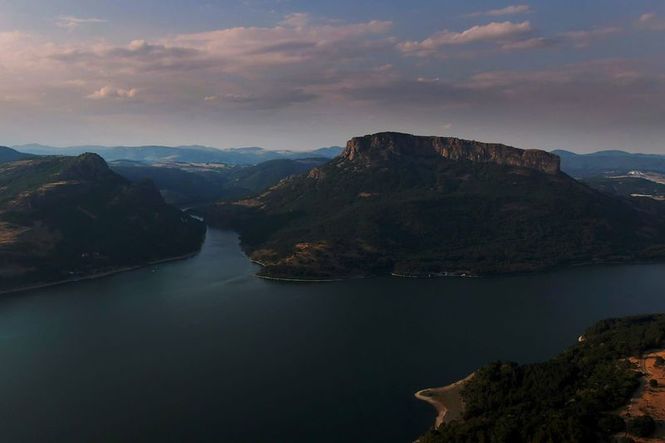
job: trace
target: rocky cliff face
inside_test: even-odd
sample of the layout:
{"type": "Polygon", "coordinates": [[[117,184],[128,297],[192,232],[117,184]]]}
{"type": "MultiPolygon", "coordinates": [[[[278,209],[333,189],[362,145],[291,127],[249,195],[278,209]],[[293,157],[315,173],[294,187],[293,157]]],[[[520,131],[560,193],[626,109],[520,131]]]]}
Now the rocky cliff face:
{"type": "Polygon", "coordinates": [[[65,168],[60,172],[60,177],[65,180],[83,180],[94,181],[105,180],[122,181],[121,177],[113,173],[101,156],[93,153],[85,153],[71,159],[65,168]]]}
{"type": "Polygon", "coordinates": [[[434,157],[438,156],[457,161],[463,160],[527,168],[553,175],[560,173],[560,160],[558,156],[539,150],[524,150],[499,144],[491,144],[446,137],[428,137],[397,133],[379,133],[351,139],[342,155],[346,159],[352,161],[370,162],[383,159],[406,157],[434,157]]]}

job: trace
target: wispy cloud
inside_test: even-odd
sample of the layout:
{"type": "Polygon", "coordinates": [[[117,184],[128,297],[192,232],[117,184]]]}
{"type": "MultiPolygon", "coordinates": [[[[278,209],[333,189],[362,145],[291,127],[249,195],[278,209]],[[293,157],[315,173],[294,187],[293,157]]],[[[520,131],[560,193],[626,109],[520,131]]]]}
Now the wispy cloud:
{"type": "Polygon", "coordinates": [[[547,48],[557,46],[560,42],[556,38],[542,37],[532,37],[522,40],[518,40],[506,42],[501,45],[501,49],[508,51],[519,50],[527,50],[547,48]]]}
{"type": "Polygon", "coordinates": [[[533,12],[530,6],[526,4],[520,4],[518,5],[512,5],[502,8],[483,11],[479,11],[468,14],[467,13],[467,17],[479,17],[486,16],[493,17],[508,16],[526,14],[533,12]]]}
{"type": "Polygon", "coordinates": [[[55,21],[57,26],[69,30],[74,30],[83,25],[94,24],[107,23],[108,21],[103,19],[95,18],[83,18],[72,16],[58,16],[55,21]]]}
{"type": "Polygon", "coordinates": [[[135,40],[123,45],[96,39],[82,39],[74,43],[54,43],[40,37],[17,33],[0,34],[0,52],[4,47],[3,65],[17,75],[0,85],[0,95],[22,89],[32,98],[71,108],[74,99],[68,103],[62,97],[75,95],[89,99],[82,105],[95,110],[94,102],[105,102],[104,110],[116,103],[129,100],[138,105],[157,107],[168,105],[172,109],[212,108],[275,109],[313,101],[326,94],[326,85],[337,84],[350,76],[373,71],[375,67],[385,65],[384,57],[395,52],[395,42],[388,34],[392,27],[392,22],[375,20],[353,23],[312,19],[308,14],[289,15],[272,27],[236,27],[198,33],[178,34],[152,40],[135,40]]]}
{"type": "Polygon", "coordinates": [[[665,31],[665,18],[660,17],[654,13],[650,12],[642,14],[638,20],[638,26],[644,29],[655,31],[665,31]]]}
{"type": "Polygon", "coordinates": [[[111,86],[105,86],[101,88],[88,95],[87,98],[99,100],[102,99],[127,99],[134,98],[138,95],[138,90],[134,88],[129,89],[115,88],[111,86]]]}
{"type": "Polygon", "coordinates": [[[585,48],[597,41],[605,39],[622,32],[623,28],[612,26],[594,28],[586,30],[579,30],[569,31],[550,36],[529,36],[525,39],[515,39],[501,44],[501,49],[508,51],[523,50],[528,50],[567,46],[577,48],[585,48]]]}
{"type": "Polygon", "coordinates": [[[533,30],[529,21],[518,23],[507,21],[505,22],[493,22],[486,25],[474,26],[461,32],[454,32],[446,30],[435,34],[419,42],[415,41],[405,42],[398,45],[399,49],[404,53],[408,55],[426,56],[431,55],[446,46],[468,44],[482,42],[504,42],[512,40],[519,36],[523,36],[533,30]]]}
{"type": "Polygon", "coordinates": [[[621,32],[623,28],[611,26],[612,27],[593,28],[595,29],[585,30],[571,31],[561,34],[562,38],[572,42],[575,47],[585,47],[595,40],[601,39],[621,32]]]}

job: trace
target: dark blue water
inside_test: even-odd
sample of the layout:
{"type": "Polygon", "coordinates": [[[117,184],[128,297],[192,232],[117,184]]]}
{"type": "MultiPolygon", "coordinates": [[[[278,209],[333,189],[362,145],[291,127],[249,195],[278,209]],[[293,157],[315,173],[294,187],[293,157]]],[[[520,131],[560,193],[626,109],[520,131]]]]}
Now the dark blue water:
{"type": "Polygon", "coordinates": [[[417,389],[448,384],[490,361],[498,359],[530,362],[548,358],[574,342],[583,329],[601,318],[665,310],[665,265],[598,267],[505,278],[424,280],[379,279],[323,284],[281,284],[253,278],[256,269],[240,252],[235,234],[211,230],[202,253],[194,259],[92,281],[0,298],[0,442],[128,442],[135,441],[242,442],[410,442],[427,429],[434,415],[427,405],[412,398],[417,389]]]}

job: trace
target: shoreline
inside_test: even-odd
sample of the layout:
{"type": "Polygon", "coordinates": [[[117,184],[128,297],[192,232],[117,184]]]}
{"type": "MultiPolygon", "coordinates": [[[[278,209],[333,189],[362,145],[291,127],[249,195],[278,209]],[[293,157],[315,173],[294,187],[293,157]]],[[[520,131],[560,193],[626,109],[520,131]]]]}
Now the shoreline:
{"type": "MultiPolygon", "coordinates": [[[[295,283],[321,283],[338,282],[350,280],[378,278],[384,277],[407,280],[434,280],[456,278],[468,279],[524,276],[577,269],[587,267],[596,267],[633,266],[665,264],[665,255],[664,257],[611,259],[602,259],[573,262],[566,262],[551,264],[530,269],[509,270],[488,272],[462,271],[448,271],[437,273],[432,272],[407,274],[393,271],[379,274],[370,274],[347,277],[332,277],[328,279],[306,279],[295,277],[274,277],[255,273],[256,277],[267,280],[295,283]]],[[[250,262],[266,269],[269,265],[259,260],[253,259],[241,240],[239,231],[235,229],[217,227],[208,225],[210,228],[233,232],[238,235],[240,249],[250,262]]]]}
{"type": "Polygon", "coordinates": [[[430,279],[459,278],[477,278],[481,276],[468,272],[463,272],[459,273],[453,272],[433,273],[413,274],[404,274],[395,272],[391,272],[389,276],[397,278],[414,279],[423,279],[421,280],[430,279]]]}
{"type": "Polygon", "coordinates": [[[344,281],[344,279],[305,279],[299,278],[277,277],[268,276],[257,274],[255,274],[256,277],[262,279],[272,281],[277,281],[293,283],[327,283],[344,281]]]}
{"type": "MultiPolygon", "coordinates": [[[[538,274],[544,274],[589,267],[595,267],[636,266],[665,264],[665,259],[656,259],[654,260],[624,261],[610,261],[584,262],[568,264],[562,264],[529,270],[481,273],[468,273],[460,274],[450,273],[446,275],[424,274],[403,274],[392,272],[385,274],[371,274],[353,277],[344,277],[325,279],[303,279],[295,277],[291,278],[287,277],[274,277],[256,274],[255,275],[260,278],[270,280],[299,283],[302,282],[336,282],[359,279],[366,279],[387,277],[389,278],[409,280],[428,280],[459,279],[480,279],[508,277],[526,276],[538,274]]],[[[243,252],[249,261],[264,268],[268,266],[264,263],[251,259],[244,250],[243,252]]]]}
{"type": "Polygon", "coordinates": [[[444,387],[436,388],[429,388],[418,391],[414,394],[417,399],[426,402],[434,407],[437,413],[434,423],[435,430],[444,424],[457,419],[461,418],[464,410],[464,403],[461,394],[462,388],[475,376],[475,372],[464,378],[444,387]]]}
{"type": "Polygon", "coordinates": [[[0,296],[8,295],[59,286],[74,283],[100,279],[127,272],[139,270],[151,266],[165,263],[185,260],[193,258],[200,253],[200,248],[198,251],[178,256],[151,261],[143,264],[132,266],[123,267],[73,278],[51,282],[35,283],[36,284],[5,290],[0,290],[0,296]]]}

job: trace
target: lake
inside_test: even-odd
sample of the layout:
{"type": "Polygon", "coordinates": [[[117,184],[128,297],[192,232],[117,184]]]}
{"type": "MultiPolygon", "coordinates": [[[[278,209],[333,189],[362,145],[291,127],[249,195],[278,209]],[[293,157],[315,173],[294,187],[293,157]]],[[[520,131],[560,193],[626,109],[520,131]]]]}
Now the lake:
{"type": "Polygon", "coordinates": [[[194,258],[105,278],[0,298],[0,442],[126,442],[130,441],[249,442],[409,442],[428,429],[436,413],[412,396],[418,389],[449,384],[491,360],[537,361],[549,358],[575,342],[584,329],[597,320],[614,316],[665,311],[665,264],[591,267],[522,276],[469,279],[418,280],[383,278],[320,284],[287,284],[254,278],[257,269],[240,251],[236,234],[210,229],[202,253],[194,258]]]}

